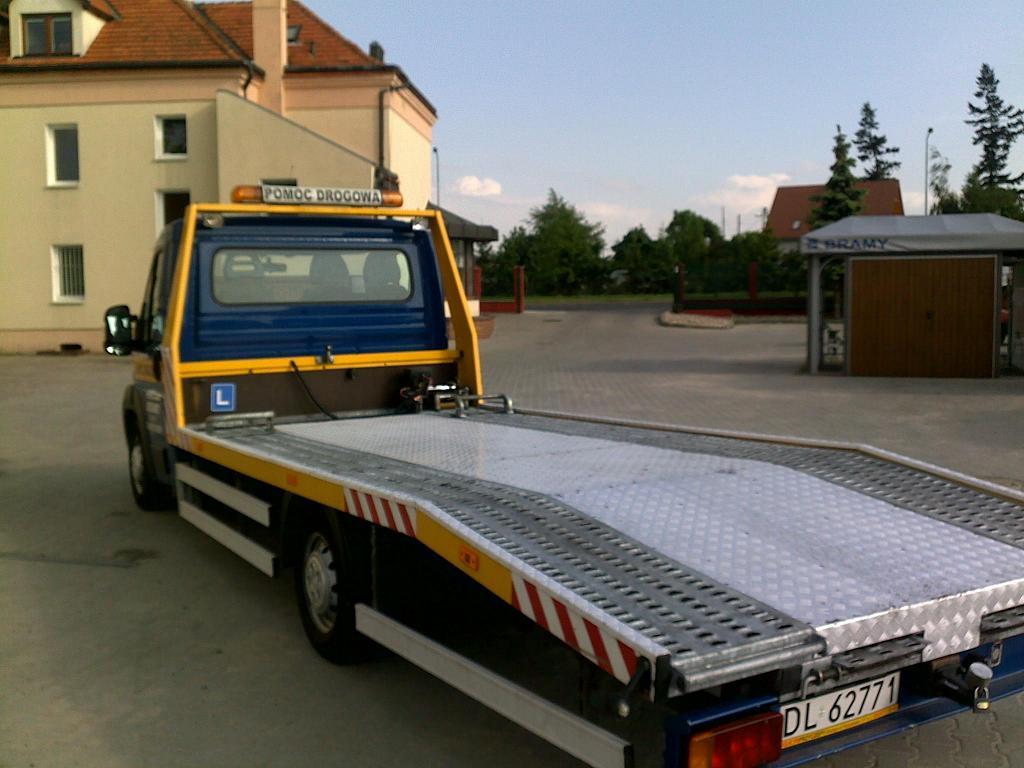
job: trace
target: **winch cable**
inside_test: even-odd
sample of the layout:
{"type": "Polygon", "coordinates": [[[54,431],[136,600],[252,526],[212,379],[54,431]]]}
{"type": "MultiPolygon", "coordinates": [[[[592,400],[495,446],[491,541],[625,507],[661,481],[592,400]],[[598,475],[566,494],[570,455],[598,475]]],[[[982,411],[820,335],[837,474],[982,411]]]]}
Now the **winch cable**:
{"type": "Polygon", "coordinates": [[[339,417],[325,409],[313,394],[294,360],[290,360],[290,367],[294,372],[309,399],[324,415],[333,420],[338,420],[339,417]]]}

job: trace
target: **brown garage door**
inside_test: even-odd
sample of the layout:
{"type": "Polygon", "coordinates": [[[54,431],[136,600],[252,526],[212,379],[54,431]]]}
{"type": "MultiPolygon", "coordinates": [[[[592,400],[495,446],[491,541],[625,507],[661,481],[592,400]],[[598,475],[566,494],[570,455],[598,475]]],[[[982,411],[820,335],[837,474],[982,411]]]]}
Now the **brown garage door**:
{"type": "Polygon", "coordinates": [[[990,377],[994,375],[994,324],[995,258],[974,258],[852,259],[851,264],[849,341],[849,373],[856,375],[881,376],[964,377],[990,377]]]}

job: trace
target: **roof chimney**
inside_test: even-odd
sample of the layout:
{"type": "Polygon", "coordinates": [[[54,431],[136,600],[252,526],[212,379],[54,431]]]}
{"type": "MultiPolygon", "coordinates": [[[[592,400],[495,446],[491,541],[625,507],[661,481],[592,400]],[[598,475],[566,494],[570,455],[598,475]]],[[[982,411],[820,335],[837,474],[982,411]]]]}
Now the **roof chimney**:
{"type": "Polygon", "coordinates": [[[372,41],[369,46],[369,56],[377,61],[383,63],[384,61],[385,53],[381,44],[377,41],[372,41]]]}
{"type": "Polygon", "coordinates": [[[280,114],[284,112],[283,77],[284,68],[287,64],[287,0],[252,0],[253,49],[255,62],[265,73],[264,81],[260,91],[260,100],[262,105],[280,114]]]}

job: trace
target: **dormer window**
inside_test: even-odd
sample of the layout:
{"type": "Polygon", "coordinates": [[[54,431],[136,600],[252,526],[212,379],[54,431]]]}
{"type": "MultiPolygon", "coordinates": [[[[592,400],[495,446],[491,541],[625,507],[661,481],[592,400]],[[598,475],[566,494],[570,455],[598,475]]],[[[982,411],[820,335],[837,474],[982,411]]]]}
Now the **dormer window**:
{"type": "Polygon", "coordinates": [[[28,56],[63,55],[70,55],[72,51],[72,27],[71,14],[35,14],[22,16],[23,32],[23,44],[24,54],[28,56]]]}
{"type": "Polygon", "coordinates": [[[289,25],[287,29],[287,42],[291,45],[297,45],[299,42],[299,37],[301,30],[301,25],[289,25]]]}

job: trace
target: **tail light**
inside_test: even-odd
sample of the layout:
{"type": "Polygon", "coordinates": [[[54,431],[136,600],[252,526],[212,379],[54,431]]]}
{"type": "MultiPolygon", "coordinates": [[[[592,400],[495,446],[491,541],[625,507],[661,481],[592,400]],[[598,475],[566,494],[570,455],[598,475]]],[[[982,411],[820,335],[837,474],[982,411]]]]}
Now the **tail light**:
{"type": "Polygon", "coordinates": [[[768,712],[720,725],[692,736],[689,743],[687,768],[754,768],[778,759],[781,753],[782,714],[777,712],[768,712]]]}

